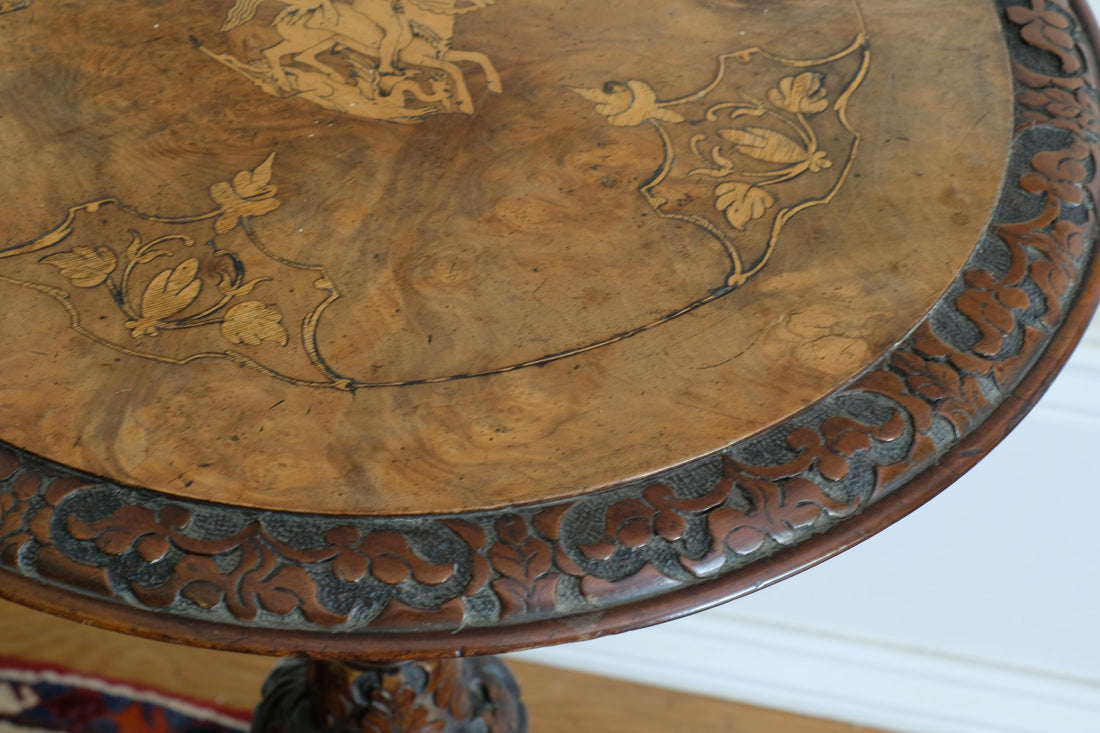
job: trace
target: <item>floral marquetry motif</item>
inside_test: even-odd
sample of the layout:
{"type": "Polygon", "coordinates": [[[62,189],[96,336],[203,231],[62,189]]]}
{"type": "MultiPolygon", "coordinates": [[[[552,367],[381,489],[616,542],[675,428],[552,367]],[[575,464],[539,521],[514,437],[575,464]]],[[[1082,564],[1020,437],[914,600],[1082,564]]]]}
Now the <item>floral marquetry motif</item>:
{"type": "Polygon", "coordinates": [[[788,219],[805,209],[829,203],[847,177],[857,154],[860,136],[847,120],[847,105],[868,71],[872,53],[862,32],[847,48],[821,59],[785,59],[755,48],[719,56],[717,76],[702,89],[673,100],[659,101],[653,88],[643,81],[609,82],[601,89],[573,88],[576,93],[596,103],[596,111],[617,127],[653,125],[664,146],[664,160],[640,191],[657,215],[690,223],[711,235],[726,250],[731,263],[725,287],[738,287],[765,267],[788,219]],[[765,245],[761,251],[747,251],[741,239],[765,245]],[[751,74],[752,88],[745,80],[751,74]]]}
{"type": "MultiPolygon", "coordinates": [[[[1092,39],[1071,3],[812,2],[768,12],[684,2],[521,7],[505,2],[199,2],[169,18],[152,3],[128,0],[123,24],[101,9],[35,1],[32,12],[0,15],[0,32],[22,32],[53,53],[69,50],[71,73],[50,72],[38,106],[0,108],[0,134],[13,142],[12,166],[67,173],[3,188],[12,229],[0,249],[0,284],[11,303],[0,323],[8,347],[0,358],[0,558],[5,596],[135,631],[242,649],[395,659],[488,652],[593,636],[667,619],[757,588],[837,553],[919,505],[984,454],[1039,396],[1096,301],[1098,100],[1092,39]],[[93,27],[119,63],[103,65],[103,51],[39,29],[40,18],[52,28],[93,27]],[[172,103],[156,74],[182,77],[195,113],[172,103]],[[938,30],[935,39],[913,37],[913,13],[938,30]]],[[[276,680],[270,717],[312,715],[298,704],[312,677],[340,677],[346,716],[316,723],[342,730],[379,730],[379,710],[413,731],[520,725],[522,711],[497,710],[484,699],[511,684],[484,668],[313,668],[301,663],[276,680]]],[[[27,45],[4,48],[9,68],[46,68],[27,45]]],[[[0,101],[21,89],[15,73],[0,85],[0,101]]]]}
{"type": "Polygon", "coordinates": [[[338,296],[320,266],[293,262],[270,253],[245,222],[278,209],[277,187],[271,183],[273,154],[253,169],[238,172],[230,182],[215,183],[208,191],[218,208],[192,216],[167,218],[144,214],[115,199],[102,199],[71,208],[62,223],[41,236],[0,250],[0,260],[9,260],[0,279],[51,297],[69,313],[71,328],[94,342],[125,354],[180,365],[207,358],[227,359],[294,383],[311,384],[305,377],[310,366],[326,372],[319,359],[310,326],[338,296]],[[241,350],[232,347],[290,346],[282,309],[296,314],[303,324],[299,353],[271,359],[271,349],[241,350]],[[285,297],[296,277],[301,291],[318,290],[312,304],[285,297]],[[175,334],[193,331],[220,335],[221,339],[182,339],[175,334]],[[111,316],[89,316],[109,303],[111,316]]]}

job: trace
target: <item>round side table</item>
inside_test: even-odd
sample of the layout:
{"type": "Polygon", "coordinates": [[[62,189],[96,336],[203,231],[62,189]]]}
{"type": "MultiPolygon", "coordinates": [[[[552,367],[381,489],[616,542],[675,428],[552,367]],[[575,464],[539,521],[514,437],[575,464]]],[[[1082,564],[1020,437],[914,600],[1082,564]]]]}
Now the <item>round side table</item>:
{"type": "Polygon", "coordinates": [[[818,0],[778,4],[615,1],[564,4],[542,0],[120,0],[110,3],[0,1],[0,211],[6,225],[0,245],[0,596],[132,634],[292,658],[271,677],[253,727],[259,731],[525,731],[516,685],[491,654],[639,628],[725,602],[825,560],[906,515],[975,464],[1023,417],[1068,356],[1096,304],[1098,102],[1094,27],[1083,4],[1066,0],[818,0]]]}

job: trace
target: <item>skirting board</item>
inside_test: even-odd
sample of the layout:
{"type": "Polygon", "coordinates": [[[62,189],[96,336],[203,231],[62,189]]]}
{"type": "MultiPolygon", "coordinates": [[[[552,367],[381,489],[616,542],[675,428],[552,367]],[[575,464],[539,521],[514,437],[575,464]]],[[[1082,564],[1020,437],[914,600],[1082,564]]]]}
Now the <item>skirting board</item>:
{"type": "MultiPolygon", "coordinates": [[[[1100,686],[889,646],[730,619],[700,616],[641,631],[587,642],[512,655],[523,660],[809,715],[904,733],[1093,733],[1100,730],[1100,686]]],[[[690,720],[684,720],[684,733],[715,733],[692,730],[690,720]]]]}
{"type": "Polygon", "coordinates": [[[696,616],[615,637],[523,653],[525,660],[905,733],[1100,733],[1100,634],[1094,621],[1100,608],[1100,590],[1093,581],[1100,542],[1088,516],[1075,517],[1074,504],[1089,516],[1095,503],[1095,453],[1100,441],[1100,325],[1094,323],[1078,351],[1025,423],[993,455],[927,507],[867,543],[811,571],[768,590],[696,616]],[[1043,482],[1059,484],[1059,506],[1043,503],[1043,482]],[[973,516],[989,517],[988,524],[973,521],[973,516]]]}

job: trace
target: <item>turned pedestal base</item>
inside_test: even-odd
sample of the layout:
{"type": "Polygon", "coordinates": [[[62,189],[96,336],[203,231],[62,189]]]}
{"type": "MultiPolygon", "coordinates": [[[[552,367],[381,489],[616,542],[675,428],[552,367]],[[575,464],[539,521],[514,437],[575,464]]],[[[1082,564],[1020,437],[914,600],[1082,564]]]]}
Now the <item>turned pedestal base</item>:
{"type": "Polygon", "coordinates": [[[526,711],[519,699],[519,689],[509,670],[497,658],[448,659],[385,664],[343,663],[291,658],[280,663],[263,686],[263,699],[255,711],[251,731],[258,733],[527,733],[526,711]]]}

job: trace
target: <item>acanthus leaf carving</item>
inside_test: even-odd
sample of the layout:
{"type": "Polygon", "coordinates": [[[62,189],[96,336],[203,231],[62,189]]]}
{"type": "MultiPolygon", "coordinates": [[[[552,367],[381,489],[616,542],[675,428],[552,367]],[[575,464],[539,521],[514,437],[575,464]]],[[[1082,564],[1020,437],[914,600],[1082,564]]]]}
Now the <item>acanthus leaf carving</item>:
{"type": "Polygon", "coordinates": [[[502,617],[533,615],[553,610],[556,605],[556,592],[559,575],[554,569],[553,549],[550,544],[536,534],[530,533],[523,517],[514,514],[501,517],[494,524],[497,537],[489,552],[489,561],[498,576],[489,584],[502,603],[502,617]]]}
{"type": "Polygon", "coordinates": [[[1070,16],[1056,4],[1050,3],[1045,0],[1031,0],[1030,7],[1016,6],[1009,6],[1006,11],[1008,18],[1019,27],[1019,31],[1024,40],[1033,46],[1052,53],[1059,58],[1063,72],[1071,74],[1081,70],[1082,63],[1076,40],[1071,32],[1073,24],[1070,16]]]}

